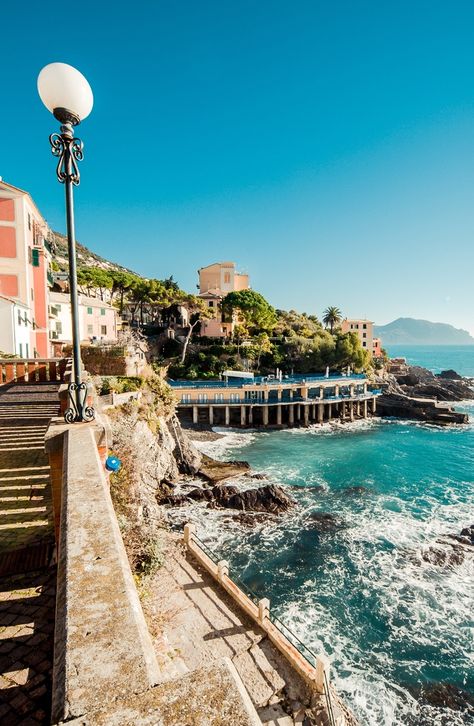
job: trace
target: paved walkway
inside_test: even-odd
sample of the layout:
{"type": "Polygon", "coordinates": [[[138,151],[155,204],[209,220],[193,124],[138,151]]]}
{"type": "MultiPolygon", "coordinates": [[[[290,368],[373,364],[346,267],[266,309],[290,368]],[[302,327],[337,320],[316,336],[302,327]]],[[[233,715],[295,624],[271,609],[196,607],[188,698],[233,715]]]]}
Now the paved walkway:
{"type": "Polygon", "coordinates": [[[0,387],[0,724],[11,725],[48,724],[51,696],[51,674],[55,600],[56,568],[51,562],[54,551],[54,535],[48,459],[44,452],[44,436],[52,416],[57,415],[59,408],[56,383],[36,383],[0,387]]]}

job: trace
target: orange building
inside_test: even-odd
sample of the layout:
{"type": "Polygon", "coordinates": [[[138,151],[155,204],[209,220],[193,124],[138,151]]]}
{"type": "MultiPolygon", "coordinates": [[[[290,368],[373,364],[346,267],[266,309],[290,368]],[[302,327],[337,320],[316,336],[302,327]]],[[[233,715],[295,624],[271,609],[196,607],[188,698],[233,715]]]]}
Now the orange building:
{"type": "Polygon", "coordinates": [[[341,328],[343,333],[351,332],[357,334],[363,348],[371,352],[374,357],[379,357],[382,355],[381,348],[381,339],[373,337],[373,322],[366,319],[346,319],[341,322],[341,328]]]}
{"type": "MultiPolygon", "coordinates": [[[[25,357],[38,357],[45,358],[49,356],[48,305],[49,284],[53,282],[50,271],[51,255],[49,240],[50,231],[29,193],[4,182],[0,178],[0,294],[26,311],[23,321],[29,332],[15,346],[15,350],[3,351],[25,357]]],[[[10,336],[13,341],[15,336],[10,336]]]]}
{"type": "Polygon", "coordinates": [[[199,296],[206,301],[208,308],[212,309],[213,317],[202,323],[201,334],[210,337],[227,337],[232,334],[236,321],[223,319],[220,308],[222,300],[229,292],[244,290],[249,288],[249,278],[248,274],[236,272],[235,262],[222,262],[211,264],[198,270],[199,278],[199,296]]]}

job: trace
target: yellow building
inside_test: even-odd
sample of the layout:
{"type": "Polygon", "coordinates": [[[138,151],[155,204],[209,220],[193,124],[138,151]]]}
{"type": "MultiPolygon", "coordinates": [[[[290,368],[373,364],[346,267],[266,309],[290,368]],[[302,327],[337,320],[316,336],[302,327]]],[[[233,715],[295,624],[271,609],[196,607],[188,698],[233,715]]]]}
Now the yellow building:
{"type": "Polygon", "coordinates": [[[210,337],[227,337],[232,334],[236,321],[223,319],[220,308],[222,300],[228,293],[248,289],[249,285],[249,274],[238,273],[234,262],[220,262],[209,265],[198,270],[199,278],[199,297],[206,301],[208,308],[212,309],[213,317],[202,323],[201,334],[210,337]]]}

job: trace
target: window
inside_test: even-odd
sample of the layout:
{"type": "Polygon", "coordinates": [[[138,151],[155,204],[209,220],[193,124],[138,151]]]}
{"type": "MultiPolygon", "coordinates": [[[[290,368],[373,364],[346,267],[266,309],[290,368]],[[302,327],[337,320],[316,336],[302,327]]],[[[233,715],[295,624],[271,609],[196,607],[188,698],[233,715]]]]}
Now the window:
{"type": "Polygon", "coordinates": [[[21,326],[22,322],[22,317],[20,309],[18,309],[18,325],[21,326]]]}
{"type": "Polygon", "coordinates": [[[59,312],[61,311],[61,304],[56,304],[56,307],[55,305],[57,312],[59,312]]]}
{"type": "Polygon", "coordinates": [[[183,403],[190,403],[191,401],[191,394],[182,394],[181,401],[183,403]]]}
{"type": "Polygon", "coordinates": [[[208,398],[207,394],[200,393],[199,395],[198,393],[198,402],[201,403],[207,403],[208,399],[208,398]]]}
{"type": "Polygon", "coordinates": [[[28,215],[28,229],[31,230],[31,216],[29,212],[28,215]]]}
{"type": "Polygon", "coordinates": [[[359,325],[358,324],[354,324],[356,325],[354,326],[357,331],[359,329],[359,325]]]}
{"type": "Polygon", "coordinates": [[[23,357],[22,348],[22,343],[20,343],[19,346],[19,353],[20,357],[23,357]]]}
{"type": "Polygon", "coordinates": [[[26,358],[29,358],[29,344],[27,343],[25,344],[26,350],[26,358]]]}
{"type": "Polygon", "coordinates": [[[362,344],[363,347],[366,347],[367,345],[366,341],[363,341],[362,344]]]}
{"type": "Polygon", "coordinates": [[[368,326],[364,323],[362,327],[363,327],[364,331],[367,327],[368,326]]]}
{"type": "Polygon", "coordinates": [[[367,337],[367,333],[365,332],[363,332],[363,338],[366,338],[367,337]]]}
{"type": "Polygon", "coordinates": [[[208,303],[208,307],[212,308],[214,307],[214,303],[211,299],[208,303]]]}
{"type": "Polygon", "coordinates": [[[56,331],[58,334],[62,334],[62,323],[60,322],[56,322],[56,331]]]}
{"type": "Polygon", "coordinates": [[[230,283],[231,275],[230,277],[230,272],[225,272],[224,275],[224,283],[230,283]]]}
{"type": "Polygon", "coordinates": [[[92,335],[93,333],[93,326],[92,324],[88,324],[87,327],[87,333],[88,335],[92,335]]]}
{"type": "Polygon", "coordinates": [[[32,251],[31,249],[32,259],[32,265],[35,267],[39,267],[40,265],[39,249],[33,249],[32,251]]]}
{"type": "Polygon", "coordinates": [[[87,310],[87,314],[90,314],[91,315],[93,311],[92,308],[93,307],[88,307],[87,310]]]}
{"type": "Polygon", "coordinates": [[[220,394],[216,393],[215,396],[215,402],[217,403],[221,403],[224,401],[224,397],[223,394],[220,394]]]}
{"type": "Polygon", "coordinates": [[[240,394],[236,393],[231,393],[230,395],[230,399],[231,403],[238,403],[240,400],[240,394]]]}
{"type": "Polygon", "coordinates": [[[107,335],[107,326],[103,325],[101,327],[101,335],[107,335]]]}
{"type": "Polygon", "coordinates": [[[25,326],[29,325],[28,324],[28,318],[26,310],[23,317],[25,326]]]}
{"type": "Polygon", "coordinates": [[[103,308],[101,308],[100,311],[101,316],[105,316],[106,312],[107,311],[103,308]]]}
{"type": "Polygon", "coordinates": [[[31,289],[31,299],[33,302],[34,298],[34,291],[32,287],[31,289]]]}

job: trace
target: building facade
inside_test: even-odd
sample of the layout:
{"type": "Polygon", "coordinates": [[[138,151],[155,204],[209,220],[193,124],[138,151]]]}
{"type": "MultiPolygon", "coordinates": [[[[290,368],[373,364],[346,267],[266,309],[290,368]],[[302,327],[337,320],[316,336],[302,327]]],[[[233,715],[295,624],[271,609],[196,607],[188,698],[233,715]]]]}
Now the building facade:
{"type": "Polygon", "coordinates": [[[0,180],[0,294],[2,298],[2,320],[11,327],[2,334],[5,346],[1,348],[5,352],[31,358],[38,357],[45,358],[49,356],[48,306],[49,285],[52,285],[51,262],[50,230],[29,194],[0,180]]]}
{"type": "Polygon", "coordinates": [[[210,337],[223,338],[231,335],[236,324],[236,319],[226,320],[221,314],[221,302],[226,295],[231,292],[249,289],[249,278],[248,274],[237,272],[235,262],[220,262],[209,265],[198,270],[199,278],[199,296],[205,301],[207,306],[212,312],[212,316],[209,320],[203,321],[201,328],[201,335],[210,337]]]}
{"type": "MultiPolygon", "coordinates": [[[[112,342],[117,341],[118,317],[116,309],[99,299],[78,295],[79,307],[79,325],[81,343],[112,342]]],[[[72,327],[70,298],[68,294],[50,292],[49,309],[50,338],[54,354],[60,355],[63,344],[72,344],[72,327]]]]}
{"type": "Polygon", "coordinates": [[[345,333],[351,332],[357,334],[363,348],[369,351],[375,357],[379,357],[382,355],[381,348],[381,340],[378,338],[374,338],[373,331],[373,322],[366,319],[347,319],[347,318],[342,321],[341,326],[342,332],[345,333]]]}

